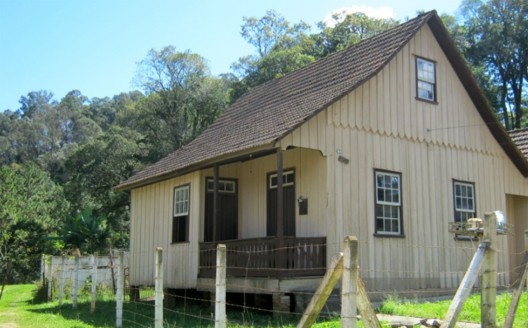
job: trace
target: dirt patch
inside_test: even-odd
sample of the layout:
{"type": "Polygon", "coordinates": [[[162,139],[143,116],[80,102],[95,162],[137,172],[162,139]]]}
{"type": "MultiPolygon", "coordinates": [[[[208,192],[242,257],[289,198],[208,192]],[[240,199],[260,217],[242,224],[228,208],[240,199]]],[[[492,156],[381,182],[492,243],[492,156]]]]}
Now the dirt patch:
{"type": "Polygon", "coordinates": [[[19,326],[15,323],[3,323],[5,324],[0,324],[0,328],[18,328],[19,326]]]}

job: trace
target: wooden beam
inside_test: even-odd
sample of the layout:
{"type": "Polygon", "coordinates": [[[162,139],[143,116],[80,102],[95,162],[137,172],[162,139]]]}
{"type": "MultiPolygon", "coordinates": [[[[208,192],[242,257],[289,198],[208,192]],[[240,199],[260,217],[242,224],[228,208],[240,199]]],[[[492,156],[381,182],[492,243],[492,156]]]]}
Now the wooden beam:
{"type": "MultiPolygon", "coordinates": [[[[218,228],[217,230],[218,210],[218,184],[219,168],[218,164],[214,164],[213,175],[213,232],[212,241],[217,241],[217,236],[218,228]]],[[[207,189],[206,192],[207,194],[207,189]]]]}
{"type": "MultiPolygon", "coordinates": [[[[513,325],[518,305],[521,295],[523,289],[523,285],[527,282],[528,276],[528,230],[525,230],[524,240],[525,242],[525,254],[524,259],[525,265],[525,269],[521,279],[518,287],[512,295],[512,299],[510,305],[503,328],[511,328],[513,325]]],[[[528,289],[528,282],[527,287],[528,289]]]]}
{"type": "Polygon", "coordinates": [[[375,328],[382,328],[382,327],[373,308],[367,293],[362,279],[358,275],[357,286],[358,294],[357,307],[361,316],[361,320],[364,327],[375,328]]]}
{"type": "Polygon", "coordinates": [[[341,327],[346,328],[355,328],[357,320],[357,306],[356,302],[357,296],[358,264],[358,239],[354,236],[347,236],[344,241],[343,248],[343,269],[341,297],[341,327]]]}
{"type": "Polygon", "coordinates": [[[488,244],[484,242],[481,242],[458,289],[448,310],[445,321],[441,324],[440,328],[455,328],[457,318],[461,311],[464,303],[469,296],[479,273],[488,244]]]}
{"type": "Polygon", "coordinates": [[[305,311],[297,327],[300,328],[311,327],[315,321],[330,295],[332,291],[342,274],[343,270],[343,255],[339,254],[338,256],[334,257],[330,266],[305,311]]]}
{"type": "Polygon", "coordinates": [[[495,212],[484,214],[484,230],[483,241],[489,243],[489,246],[485,253],[483,264],[481,292],[481,323],[483,327],[490,328],[496,328],[496,299],[497,277],[497,253],[496,248],[497,232],[496,228],[497,218],[495,212]]]}
{"type": "Polygon", "coordinates": [[[279,148],[277,151],[277,223],[276,236],[280,238],[284,236],[284,213],[283,180],[283,151],[279,148]]]}

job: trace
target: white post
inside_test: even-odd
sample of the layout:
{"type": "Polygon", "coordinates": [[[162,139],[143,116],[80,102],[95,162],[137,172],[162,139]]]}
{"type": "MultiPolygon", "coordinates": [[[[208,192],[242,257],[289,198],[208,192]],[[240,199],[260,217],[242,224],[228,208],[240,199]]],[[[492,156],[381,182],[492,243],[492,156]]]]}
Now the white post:
{"type": "Polygon", "coordinates": [[[65,271],[65,256],[62,256],[61,259],[60,275],[59,288],[59,306],[62,306],[63,302],[64,293],[64,289],[65,271]]]}
{"type": "Polygon", "coordinates": [[[218,244],[217,247],[216,274],[215,307],[215,328],[225,328],[226,326],[226,271],[226,245],[222,244],[218,244]]]}
{"type": "Polygon", "coordinates": [[[497,277],[497,248],[496,244],[497,236],[496,224],[497,220],[496,214],[493,212],[484,214],[484,231],[483,242],[489,242],[489,246],[484,256],[482,277],[481,298],[481,322],[483,327],[490,328],[496,327],[496,299],[497,277]]]}
{"type": "Polygon", "coordinates": [[[77,307],[78,295],[79,281],[80,261],[80,255],[76,253],[75,258],[75,272],[74,279],[73,294],[72,305],[73,309],[76,309],[77,307]]]}
{"type": "Polygon", "coordinates": [[[52,277],[53,279],[52,270],[52,257],[53,256],[49,255],[47,256],[46,257],[46,265],[47,289],[47,300],[50,301],[51,301],[52,293],[52,277]]]}
{"type": "MultiPolygon", "coordinates": [[[[527,228],[524,232],[524,236],[525,252],[525,257],[527,260],[526,266],[527,265],[528,267],[528,230],[527,228]]],[[[526,279],[526,284],[525,284],[527,292],[528,292],[528,275],[526,279]]]]}
{"type": "Polygon", "coordinates": [[[116,327],[121,328],[123,319],[123,285],[124,267],[123,262],[124,252],[119,250],[118,261],[117,279],[116,302],[116,327]]]}
{"type": "Polygon", "coordinates": [[[155,317],[154,328],[163,328],[163,250],[160,246],[156,250],[155,265],[155,317]]]}
{"type": "Polygon", "coordinates": [[[90,263],[92,267],[92,275],[91,298],[91,302],[90,313],[94,313],[95,312],[96,302],[96,297],[97,277],[97,272],[98,266],[97,262],[96,257],[97,254],[90,256],[90,263]]]}
{"type": "Polygon", "coordinates": [[[358,261],[357,263],[358,247],[358,242],[356,236],[347,236],[344,241],[343,262],[343,266],[341,298],[342,302],[341,313],[341,327],[346,328],[355,328],[357,319],[357,302],[356,304],[357,295],[358,261]]]}

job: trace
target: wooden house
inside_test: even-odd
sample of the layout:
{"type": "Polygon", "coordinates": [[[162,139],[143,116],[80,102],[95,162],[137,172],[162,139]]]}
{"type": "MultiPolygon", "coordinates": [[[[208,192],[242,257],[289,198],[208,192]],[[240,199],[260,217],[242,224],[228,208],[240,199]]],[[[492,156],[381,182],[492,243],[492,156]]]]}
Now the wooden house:
{"type": "Polygon", "coordinates": [[[514,281],[515,269],[521,262],[519,254],[524,250],[523,233],[528,227],[528,163],[496,118],[484,96],[435,11],[421,15],[385,32],[251,90],[235,103],[214,123],[192,142],[126,180],[118,188],[131,191],[130,280],[131,285],[153,285],[155,247],[164,248],[165,287],[177,289],[214,290],[214,246],[220,241],[228,247],[228,292],[264,293],[277,295],[315,288],[332,256],[340,251],[345,235],[357,235],[360,252],[360,273],[370,291],[456,289],[477,245],[473,240],[456,237],[448,232],[450,222],[461,222],[494,210],[503,210],[516,228],[512,235],[499,237],[498,286],[507,286],[514,281]]]}

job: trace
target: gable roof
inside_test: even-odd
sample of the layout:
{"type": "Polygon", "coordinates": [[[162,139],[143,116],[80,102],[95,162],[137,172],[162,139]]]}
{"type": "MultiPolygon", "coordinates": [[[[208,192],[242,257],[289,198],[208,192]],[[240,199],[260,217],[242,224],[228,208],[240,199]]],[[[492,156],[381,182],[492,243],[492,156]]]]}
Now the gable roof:
{"type": "Polygon", "coordinates": [[[522,129],[509,131],[509,134],[512,139],[512,140],[516,145],[517,147],[525,157],[526,158],[528,158],[528,128],[527,128],[522,129]]]}
{"type": "Polygon", "coordinates": [[[528,176],[528,163],[515,147],[502,127],[493,114],[484,96],[435,11],[431,11],[386,31],[290,73],[279,79],[273,80],[252,89],[240,98],[200,135],[188,144],[170,154],[156,163],[147,167],[119,185],[117,189],[129,189],[156,182],[194,170],[210,166],[212,161],[254,149],[263,150],[272,150],[275,146],[275,142],[330,105],[362,84],[380,71],[425,24],[429,25],[439,43],[454,67],[485,122],[493,122],[487,126],[523,175],[528,176]]]}

